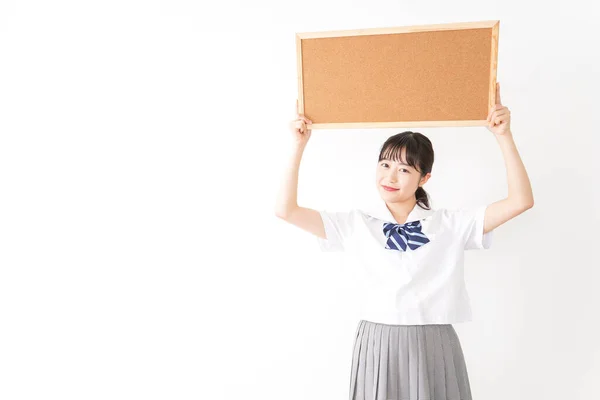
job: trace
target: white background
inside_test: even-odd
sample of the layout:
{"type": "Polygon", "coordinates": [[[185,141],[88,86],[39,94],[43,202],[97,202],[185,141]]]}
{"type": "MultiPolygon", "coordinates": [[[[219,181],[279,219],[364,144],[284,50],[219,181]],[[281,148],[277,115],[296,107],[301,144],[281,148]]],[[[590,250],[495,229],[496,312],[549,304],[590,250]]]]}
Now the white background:
{"type": "MultiPolygon", "coordinates": [[[[600,398],[599,240],[600,201],[598,140],[598,4],[590,1],[549,2],[407,1],[200,2],[196,1],[0,1],[0,399],[348,399],[352,347],[357,324],[353,277],[345,271],[340,253],[319,253],[315,237],[274,217],[275,199],[289,154],[288,121],[292,119],[297,90],[295,32],[384,27],[500,19],[498,76],[505,105],[512,111],[512,131],[534,187],[535,207],[496,230],[492,250],[467,252],[466,275],[475,320],[456,325],[467,360],[474,400],[587,400],[600,398]]],[[[341,210],[373,200],[376,195],[374,178],[378,150],[387,137],[404,129],[366,130],[314,130],[300,169],[299,204],[317,209],[341,210]]],[[[432,139],[437,154],[432,178],[426,186],[435,207],[471,206],[496,201],[507,195],[503,157],[492,133],[484,127],[415,129],[432,139]]]]}

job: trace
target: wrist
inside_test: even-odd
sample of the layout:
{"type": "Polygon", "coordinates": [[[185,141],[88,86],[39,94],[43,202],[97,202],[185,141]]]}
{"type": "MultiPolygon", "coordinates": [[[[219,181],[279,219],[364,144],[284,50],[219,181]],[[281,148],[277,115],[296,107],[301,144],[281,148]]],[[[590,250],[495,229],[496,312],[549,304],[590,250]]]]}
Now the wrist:
{"type": "Polygon", "coordinates": [[[496,139],[499,146],[502,151],[508,151],[512,149],[516,148],[516,143],[512,135],[510,134],[503,134],[501,135],[497,135],[496,139]]]}
{"type": "Polygon", "coordinates": [[[291,146],[291,151],[295,153],[302,153],[304,150],[306,146],[306,141],[305,143],[294,142],[291,146]]]}
{"type": "Polygon", "coordinates": [[[506,132],[501,134],[497,134],[495,135],[497,140],[502,141],[508,141],[513,140],[513,136],[511,131],[510,130],[506,132]]]}

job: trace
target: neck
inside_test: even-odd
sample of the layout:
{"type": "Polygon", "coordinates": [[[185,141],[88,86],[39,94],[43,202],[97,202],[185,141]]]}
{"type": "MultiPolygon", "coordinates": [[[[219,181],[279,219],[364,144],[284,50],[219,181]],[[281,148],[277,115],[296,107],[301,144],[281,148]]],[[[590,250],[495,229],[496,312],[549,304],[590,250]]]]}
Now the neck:
{"type": "Polygon", "coordinates": [[[390,212],[398,222],[406,220],[415,207],[417,203],[416,198],[412,198],[402,202],[386,203],[387,206],[390,212]]]}

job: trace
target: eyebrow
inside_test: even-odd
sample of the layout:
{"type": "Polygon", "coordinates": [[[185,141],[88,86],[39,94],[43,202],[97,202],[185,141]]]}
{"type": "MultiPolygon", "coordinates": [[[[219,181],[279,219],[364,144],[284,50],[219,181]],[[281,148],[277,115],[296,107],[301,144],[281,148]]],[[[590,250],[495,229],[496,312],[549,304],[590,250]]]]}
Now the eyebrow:
{"type": "MultiPolygon", "coordinates": [[[[411,166],[402,162],[398,162],[399,165],[408,166],[410,167],[411,166]]],[[[394,161],[387,159],[385,158],[381,160],[381,162],[385,161],[392,162],[394,161]]]]}

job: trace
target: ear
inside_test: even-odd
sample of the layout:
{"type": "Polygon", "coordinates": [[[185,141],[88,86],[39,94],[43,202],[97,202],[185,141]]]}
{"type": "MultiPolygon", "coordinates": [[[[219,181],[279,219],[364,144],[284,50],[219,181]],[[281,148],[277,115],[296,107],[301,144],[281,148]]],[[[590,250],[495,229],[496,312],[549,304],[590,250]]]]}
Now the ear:
{"type": "Polygon", "coordinates": [[[431,176],[431,173],[427,173],[424,177],[421,178],[419,185],[422,186],[428,181],[431,176]]]}

